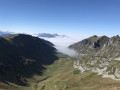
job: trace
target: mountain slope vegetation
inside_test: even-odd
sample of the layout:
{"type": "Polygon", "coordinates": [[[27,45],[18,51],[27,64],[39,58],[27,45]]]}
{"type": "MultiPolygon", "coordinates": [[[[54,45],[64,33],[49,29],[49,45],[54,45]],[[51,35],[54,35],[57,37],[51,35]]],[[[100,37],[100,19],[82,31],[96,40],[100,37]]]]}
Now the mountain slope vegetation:
{"type": "MultiPolygon", "coordinates": [[[[50,42],[44,40],[39,38],[30,36],[31,35],[19,34],[14,34],[16,35],[11,35],[7,37],[0,37],[0,81],[9,85],[9,83],[14,83],[20,85],[26,85],[28,84],[24,81],[26,80],[21,80],[22,78],[26,78],[31,77],[35,74],[41,75],[43,71],[46,68],[42,65],[47,65],[51,64],[56,60],[58,59],[56,55],[56,49],[52,47],[50,42]]],[[[0,85],[1,88],[4,85],[0,85]]]]}
{"type": "Polygon", "coordinates": [[[70,57],[61,53],[56,53],[56,49],[54,48],[52,43],[49,42],[39,38],[28,35],[20,34],[15,34],[17,35],[13,35],[6,37],[1,37],[0,40],[0,89],[3,90],[119,90],[120,88],[120,81],[116,80],[112,80],[115,79],[119,79],[119,63],[120,63],[116,56],[115,56],[111,53],[115,53],[119,52],[119,49],[115,49],[115,48],[119,43],[119,37],[117,36],[110,38],[105,36],[97,37],[99,36],[94,36],[72,45],[69,47],[74,49],[80,54],[79,57],[75,58],[70,57]],[[114,51],[110,53],[105,53],[104,50],[110,50],[114,51]],[[103,78],[103,75],[104,73],[104,76],[109,76],[114,78],[110,79],[112,78],[103,78]],[[101,57],[103,56],[101,56],[102,52],[107,56],[101,57]],[[108,43],[111,42],[111,45],[108,43]],[[100,52],[101,50],[101,53],[97,53],[100,52]]]}
{"type": "Polygon", "coordinates": [[[59,60],[57,60],[52,64],[45,67],[47,68],[42,76],[36,75],[35,75],[31,78],[27,79],[29,86],[18,86],[15,88],[12,87],[10,90],[119,90],[120,88],[120,81],[115,80],[107,78],[102,78],[102,76],[101,75],[97,75],[97,73],[90,72],[86,71],[85,73],[81,74],[79,70],[80,69],[73,68],[73,64],[76,59],[77,58],[71,58],[67,56],[62,54],[58,54],[59,60]]]}
{"type": "Polygon", "coordinates": [[[93,36],[89,38],[83,40],[68,47],[73,49],[76,50],[79,54],[78,59],[75,63],[74,61],[74,66],[75,68],[79,68],[82,72],[82,73],[87,70],[88,71],[96,72],[103,75],[103,77],[109,77],[113,79],[118,79],[116,80],[120,79],[120,67],[119,69],[120,65],[120,37],[118,35],[110,38],[106,36],[102,36],[98,37],[99,36],[93,36]]]}

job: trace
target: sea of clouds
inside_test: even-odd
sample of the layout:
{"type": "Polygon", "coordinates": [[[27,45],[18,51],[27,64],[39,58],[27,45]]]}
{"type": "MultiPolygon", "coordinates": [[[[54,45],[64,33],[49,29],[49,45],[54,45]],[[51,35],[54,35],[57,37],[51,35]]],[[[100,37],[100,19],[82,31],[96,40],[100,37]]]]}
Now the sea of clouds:
{"type": "Polygon", "coordinates": [[[42,38],[51,42],[56,46],[54,46],[58,51],[59,52],[63,53],[72,57],[76,57],[78,54],[75,50],[68,48],[69,46],[77,42],[82,40],[83,39],[87,37],[79,36],[75,36],[63,37],[57,36],[59,37],[51,38],[47,38],[39,37],[42,38]]]}

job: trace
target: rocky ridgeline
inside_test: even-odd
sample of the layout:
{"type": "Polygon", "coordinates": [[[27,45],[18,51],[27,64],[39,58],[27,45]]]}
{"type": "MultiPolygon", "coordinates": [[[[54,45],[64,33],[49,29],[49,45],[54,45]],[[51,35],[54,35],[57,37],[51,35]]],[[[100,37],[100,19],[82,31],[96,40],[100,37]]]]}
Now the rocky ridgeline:
{"type": "Polygon", "coordinates": [[[74,66],[75,68],[79,68],[82,74],[83,73],[86,71],[89,71],[96,72],[101,75],[103,75],[103,77],[110,77],[110,78],[119,80],[120,78],[120,38],[118,35],[110,38],[106,36],[100,36],[102,37],[94,36],[93,36],[89,38],[83,40],[68,47],[73,49],[75,50],[79,53],[78,60],[74,62],[74,66]]]}

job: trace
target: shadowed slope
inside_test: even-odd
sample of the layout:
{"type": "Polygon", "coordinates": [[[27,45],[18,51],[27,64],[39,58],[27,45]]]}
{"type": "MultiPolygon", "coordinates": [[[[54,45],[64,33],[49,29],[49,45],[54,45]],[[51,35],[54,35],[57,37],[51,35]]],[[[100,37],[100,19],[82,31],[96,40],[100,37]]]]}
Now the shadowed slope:
{"type": "Polygon", "coordinates": [[[45,68],[44,69],[43,65],[48,65],[53,63],[58,58],[55,55],[55,48],[54,48],[47,44],[45,40],[35,37],[33,37],[29,35],[19,34],[15,34],[17,35],[12,35],[4,38],[0,37],[0,81],[6,82],[4,83],[10,82],[22,85],[26,85],[26,83],[23,83],[21,80],[22,77],[30,77],[34,74],[42,74],[42,72],[45,68]]]}

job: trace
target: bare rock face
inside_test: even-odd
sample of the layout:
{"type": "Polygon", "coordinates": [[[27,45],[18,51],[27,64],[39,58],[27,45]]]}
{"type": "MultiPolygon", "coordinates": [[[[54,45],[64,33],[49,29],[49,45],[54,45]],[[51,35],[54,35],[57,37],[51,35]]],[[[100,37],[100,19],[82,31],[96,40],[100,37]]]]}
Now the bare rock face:
{"type": "Polygon", "coordinates": [[[98,74],[102,74],[104,78],[105,77],[109,77],[113,79],[120,79],[120,38],[118,35],[110,38],[106,36],[100,36],[102,37],[94,36],[93,36],[89,38],[83,40],[68,47],[73,49],[76,50],[79,54],[78,59],[75,63],[74,61],[74,66],[75,68],[79,68],[83,74],[83,71],[88,71],[97,72],[98,74]],[[79,61],[79,65],[78,63],[79,61]]]}
{"type": "Polygon", "coordinates": [[[106,36],[102,36],[100,37],[96,36],[92,36],[92,37],[85,39],[81,41],[70,46],[68,47],[71,48],[77,51],[80,55],[84,56],[88,56],[91,57],[95,56],[96,53],[100,50],[101,50],[102,46],[103,48],[105,43],[106,44],[109,40],[110,38],[106,36]]]}

